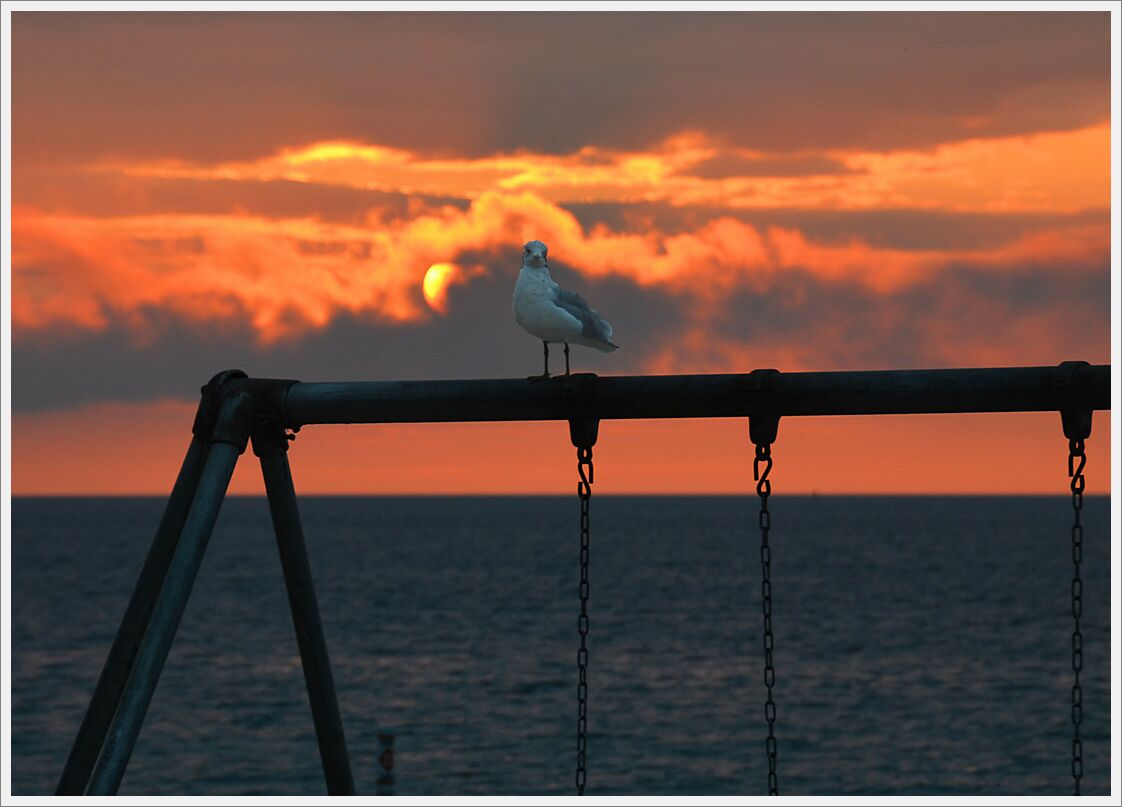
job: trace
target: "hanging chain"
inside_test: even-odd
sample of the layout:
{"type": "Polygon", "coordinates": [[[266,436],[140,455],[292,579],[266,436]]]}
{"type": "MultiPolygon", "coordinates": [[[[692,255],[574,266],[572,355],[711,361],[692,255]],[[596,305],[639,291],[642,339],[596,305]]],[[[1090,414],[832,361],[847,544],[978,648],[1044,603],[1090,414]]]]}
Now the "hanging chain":
{"type": "Polygon", "coordinates": [[[1080,731],[1082,719],[1082,692],[1080,677],[1083,664],[1083,638],[1080,628],[1080,621],[1082,609],[1082,584],[1080,568],[1082,557],[1083,529],[1081,523],[1082,500],[1085,483],[1083,472],[1086,462],[1083,439],[1069,439],[1068,474],[1071,480],[1073,515],[1072,534],[1072,559],[1074,568],[1071,593],[1074,624],[1072,636],[1072,665],[1074,673],[1074,684],[1072,688],[1072,706],[1071,717],[1073,725],[1072,756],[1072,773],[1074,781],[1074,795],[1080,795],[1080,786],[1083,773],[1082,746],[1080,731]]]}
{"type": "Polygon", "coordinates": [[[587,724],[587,665],[588,661],[587,640],[589,621],[587,607],[589,595],[589,508],[594,472],[591,447],[577,447],[579,480],[577,489],[580,502],[580,615],[578,619],[578,629],[580,640],[578,655],[578,701],[576,786],[578,795],[584,795],[586,779],[587,724]]]}
{"type": "Polygon", "coordinates": [[[768,757],[768,785],[769,795],[778,795],[777,770],[776,766],[777,746],[774,730],[776,707],[773,698],[773,688],[775,680],[773,660],[772,604],[771,593],[770,570],[771,561],[769,540],[770,518],[768,507],[768,498],[771,492],[771,484],[768,476],[772,467],[770,443],[756,444],[754,464],[754,478],[757,482],[757,491],[760,501],[759,523],[761,535],[761,546],[762,586],[761,590],[764,625],[764,646],[765,664],[764,679],[767,690],[767,697],[765,705],[765,715],[768,725],[766,745],[768,757]],[[761,473],[761,464],[765,465],[761,473]]]}

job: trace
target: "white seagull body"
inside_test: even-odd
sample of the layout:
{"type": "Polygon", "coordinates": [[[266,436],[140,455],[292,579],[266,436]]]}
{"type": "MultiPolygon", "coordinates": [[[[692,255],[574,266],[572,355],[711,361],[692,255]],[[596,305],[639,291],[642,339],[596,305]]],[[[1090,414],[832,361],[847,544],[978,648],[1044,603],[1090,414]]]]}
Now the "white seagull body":
{"type": "Polygon", "coordinates": [[[522,328],[543,342],[545,357],[545,377],[549,377],[548,364],[548,343],[561,343],[565,344],[566,374],[569,373],[569,344],[577,344],[595,348],[604,352],[612,352],[619,347],[612,342],[613,329],[610,323],[589,306],[580,295],[562,290],[551,278],[546,258],[547,246],[539,241],[531,241],[524,246],[523,262],[515,287],[513,298],[513,311],[515,319],[522,328]]]}

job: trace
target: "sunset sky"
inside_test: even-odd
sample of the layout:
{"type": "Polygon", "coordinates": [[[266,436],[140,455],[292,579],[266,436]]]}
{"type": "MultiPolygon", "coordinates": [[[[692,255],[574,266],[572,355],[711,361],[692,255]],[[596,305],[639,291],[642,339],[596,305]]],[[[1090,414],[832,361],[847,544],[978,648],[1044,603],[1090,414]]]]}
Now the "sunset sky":
{"type": "MultiPolygon", "coordinates": [[[[200,385],[222,368],[305,381],[517,377],[540,372],[541,345],[514,324],[509,305],[524,241],[545,240],[555,280],[581,293],[613,323],[620,350],[610,356],[574,347],[573,368],[602,375],[1047,365],[1071,359],[1110,362],[1110,18],[1107,12],[1021,13],[73,13],[12,13],[12,493],[167,494],[186,448],[200,385]]],[[[783,420],[775,447],[775,492],[1064,492],[1067,449],[1057,413],[783,420]]],[[[570,493],[575,485],[574,453],[564,423],[306,427],[290,451],[297,491],[308,493],[570,493]]],[[[596,451],[598,493],[731,493],[751,490],[751,450],[745,421],[605,422],[596,451]]],[[[1088,448],[1088,490],[1109,491],[1109,421],[1099,412],[1088,448]]],[[[257,494],[263,487],[251,452],[238,467],[232,491],[257,494]]]]}

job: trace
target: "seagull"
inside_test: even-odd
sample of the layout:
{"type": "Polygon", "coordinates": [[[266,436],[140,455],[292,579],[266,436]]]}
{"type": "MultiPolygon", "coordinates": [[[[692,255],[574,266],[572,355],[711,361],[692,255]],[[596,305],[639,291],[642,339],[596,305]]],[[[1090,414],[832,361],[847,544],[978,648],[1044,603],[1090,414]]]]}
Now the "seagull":
{"type": "Polygon", "coordinates": [[[566,367],[565,375],[569,375],[569,343],[589,346],[608,353],[619,348],[611,341],[613,332],[611,324],[589,306],[579,294],[562,290],[551,278],[547,261],[548,247],[542,241],[534,240],[524,244],[521,269],[515,286],[513,298],[513,311],[516,322],[525,330],[543,342],[545,367],[543,375],[530,378],[549,378],[549,343],[563,343],[566,367]]]}

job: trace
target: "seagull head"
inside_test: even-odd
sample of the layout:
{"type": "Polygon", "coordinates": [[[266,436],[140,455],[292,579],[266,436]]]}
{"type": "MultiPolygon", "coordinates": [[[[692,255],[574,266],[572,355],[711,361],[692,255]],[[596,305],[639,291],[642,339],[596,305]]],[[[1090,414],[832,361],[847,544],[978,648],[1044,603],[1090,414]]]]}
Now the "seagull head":
{"type": "Polygon", "coordinates": [[[524,245],[523,258],[523,265],[536,268],[548,267],[547,256],[548,248],[544,243],[538,240],[532,240],[524,245]]]}

